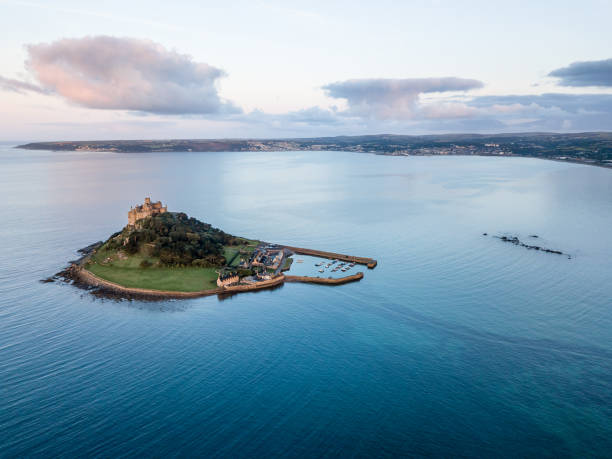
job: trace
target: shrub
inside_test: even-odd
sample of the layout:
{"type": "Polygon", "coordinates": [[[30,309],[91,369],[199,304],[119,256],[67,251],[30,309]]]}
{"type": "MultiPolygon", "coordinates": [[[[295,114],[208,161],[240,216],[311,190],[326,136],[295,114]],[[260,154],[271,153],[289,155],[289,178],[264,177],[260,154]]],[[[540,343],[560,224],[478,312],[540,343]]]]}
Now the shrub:
{"type": "Polygon", "coordinates": [[[160,259],[160,264],[167,266],[219,266],[225,263],[223,256],[223,246],[227,244],[236,244],[239,239],[194,218],[189,218],[185,213],[165,213],[140,220],[137,229],[126,227],[121,233],[117,233],[107,241],[106,247],[111,250],[124,249],[128,254],[145,253],[160,259]]]}
{"type": "Polygon", "coordinates": [[[240,277],[244,277],[253,275],[253,271],[252,271],[249,269],[239,269],[238,268],[237,273],[239,276],[240,277]]]}

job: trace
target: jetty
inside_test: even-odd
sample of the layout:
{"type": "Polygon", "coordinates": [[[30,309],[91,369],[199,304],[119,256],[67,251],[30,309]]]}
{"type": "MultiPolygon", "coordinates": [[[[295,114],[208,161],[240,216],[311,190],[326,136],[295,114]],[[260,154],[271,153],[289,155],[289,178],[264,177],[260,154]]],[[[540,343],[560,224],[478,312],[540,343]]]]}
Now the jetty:
{"type": "Polygon", "coordinates": [[[285,248],[295,253],[300,254],[307,255],[324,258],[342,260],[342,261],[355,262],[353,263],[364,265],[371,269],[375,268],[377,265],[377,260],[370,258],[364,257],[360,257],[349,255],[330,252],[311,249],[297,247],[291,246],[282,246],[285,248]]]}
{"type": "Polygon", "coordinates": [[[363,272],[358,272],[358,273],[351,275],[339,278],[332,278],[330,277],[326,278],[322,277],[302,276],[285,275],[285,282],[293,282],[312,283],[326,285],[339,285],[347,283],[361,280],[364,276],[363,272]]]}

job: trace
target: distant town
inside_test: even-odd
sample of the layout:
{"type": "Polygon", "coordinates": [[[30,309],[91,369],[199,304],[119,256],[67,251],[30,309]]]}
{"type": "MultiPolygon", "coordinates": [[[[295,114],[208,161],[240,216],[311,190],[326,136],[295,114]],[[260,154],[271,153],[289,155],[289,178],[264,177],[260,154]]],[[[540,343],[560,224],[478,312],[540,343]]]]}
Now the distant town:
{"type": "Polygon", "coordinates": [[[562,134],[554,133],[527,133],[505,134],[454,134],[417,136],[399,135],[378,135],[280,139],[230,139],[174,140],[126,140],[104,141],[65,141],[30,143],[17,148],[37,150],[111,152],[197,152],[238,151],[342,151],[401,156],[457,155],[480,156],[510,156],[531,157],[581,163],[607,167],[612,167],[612,133],[608,132],[562,134]]]}

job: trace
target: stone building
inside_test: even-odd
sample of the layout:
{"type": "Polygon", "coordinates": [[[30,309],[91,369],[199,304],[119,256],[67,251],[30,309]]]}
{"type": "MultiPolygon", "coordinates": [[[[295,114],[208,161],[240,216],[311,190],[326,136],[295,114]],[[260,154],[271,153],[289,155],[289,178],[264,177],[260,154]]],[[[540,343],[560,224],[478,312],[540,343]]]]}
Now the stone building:
{"type": "Polygon", "coordinates": [[[237,273],[233,272],[232,273],[220,274],[219,275],[217,281],[217,283],[218,287],[222,287],[239,282],[239,277],[237,273]]]}
{"type": "Polygon", "coordinates": [[[167,213],[167,207],[162,205],[161,201],[156,202],[152,203],[149,197],[145,197],[144,204],[133,207],[131,209],[128,213],[128,224],[133,227],[137,221],[144,218],[163,213],[167,213]]]}

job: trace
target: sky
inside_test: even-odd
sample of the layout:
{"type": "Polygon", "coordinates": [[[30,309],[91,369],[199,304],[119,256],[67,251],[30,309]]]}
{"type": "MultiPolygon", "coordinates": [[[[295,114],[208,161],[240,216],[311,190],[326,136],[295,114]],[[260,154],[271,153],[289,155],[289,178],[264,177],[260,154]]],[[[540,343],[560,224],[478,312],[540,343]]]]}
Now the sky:
{"type": "Polygon", "coordinates": [[[269,138],[377,134],[426,134],[471,132],[571,132],[612,131],[612,1],[441,1],[228,1],[84,1],[0,0],[0,141],[191,138],[269,138]]]}

